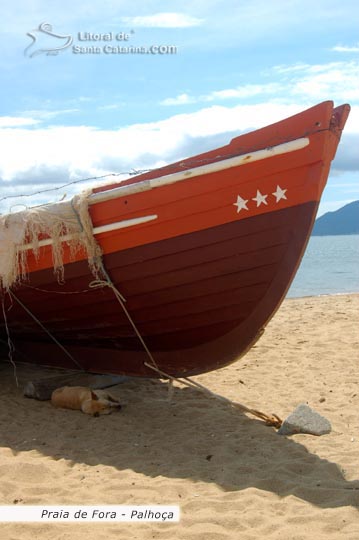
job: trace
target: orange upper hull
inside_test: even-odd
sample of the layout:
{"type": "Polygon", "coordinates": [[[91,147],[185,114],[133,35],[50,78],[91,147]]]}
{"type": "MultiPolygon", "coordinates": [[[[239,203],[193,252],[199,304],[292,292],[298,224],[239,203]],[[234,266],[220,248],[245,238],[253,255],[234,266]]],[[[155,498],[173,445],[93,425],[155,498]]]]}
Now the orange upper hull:
{"type": "MultiPolygon", "coordinates": [[[[136,193],[91,205],[90,212],[94,228],[128,219],[156,215],[156,220],[129,228],[103,233],[96,236],[104,254],[154,242],[285,208],[293,207],[311,201],[319,201],[326,182],[331,161],[335,154],[339,136],[349,111],[349,105],[333,110],[333,102],[325,102],[300,114],[257,131],[235,138],[227,146],[136,177],[122,183],[95,189],[94,193],[129,185],[195,168],[203,164],[224,161],[230,157],[251,153],[267,147],[274,147],[289,141],[304,139],[308,141],[304,148],[256,161],[186,179],[173,184],[169,183],[144,192],[136,193]],[[246,208],[235,207],[238,197],[247,202],[246,208]],[[335,126],[333,120],[335,114],[340,116],[340,122],[335,126]],[[266,199],[255,199],[258,191],[266,199]],[[281,199],[278,186],[285,192],[281,199]]],[[[40,258],[29,257],[29,272],[53,267],[51,247],[42,248],[40,258]]],[[[65,245],[65,263],[73,261],[65,245]]],[[[75,260],[85,259],[86,255],[80,252],[75,260]]]]}

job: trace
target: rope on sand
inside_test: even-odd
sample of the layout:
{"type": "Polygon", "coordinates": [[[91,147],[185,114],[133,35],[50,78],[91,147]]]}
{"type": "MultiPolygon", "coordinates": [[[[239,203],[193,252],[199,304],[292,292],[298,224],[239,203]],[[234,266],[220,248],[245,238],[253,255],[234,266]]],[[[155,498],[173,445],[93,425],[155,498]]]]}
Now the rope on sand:
{"type": "Polygon", "coordinates": [[[203,385],[187,377],[179,378],[174,377],[162,371],[150,364],[145,362],[145,364],[148,368],[152,369],[162,376],[171,380],[176,381],[187,386],[196,389],[211,398],[216,399],[229,405],[232,407],[255,416],[266,422],[266,425],[272,426],[278,429],[282,424],[282,420],[275,414],[269,415],[260,411],[248,407],[238,402],[229,399],[213,392],[203,385]]]}

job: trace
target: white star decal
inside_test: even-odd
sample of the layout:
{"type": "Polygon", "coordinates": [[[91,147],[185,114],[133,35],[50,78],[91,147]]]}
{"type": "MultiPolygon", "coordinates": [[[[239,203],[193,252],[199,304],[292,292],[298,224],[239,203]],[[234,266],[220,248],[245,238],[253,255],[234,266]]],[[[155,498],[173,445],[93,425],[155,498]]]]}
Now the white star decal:
{"type": "Polygon", "coordinates": [[[288,189],[282,189],[278,184],[276,190],[276,191],[272,193],[276,198],[276,203],[277,203],[282,199],[287,199],[286,195],[285,194],[287,190],[288,189]]]}
{"type": "Polygon", "coordinates": [[[258,189],[257,192],[256,197],[251,200],[257,201],[256,202],[258,207],[262,204],[268,205],[266,198],[269,196],[267,195],[262,195],[258,189]]]}
{"type": "Polygon", "coordinates": [[[238,194],[237,199],[237,200],[233,205],[237,206],[237,213],[238,213],[243,209],[248,210],[247,204],[249,200],[245,200],[240,196],[238,194]]]}

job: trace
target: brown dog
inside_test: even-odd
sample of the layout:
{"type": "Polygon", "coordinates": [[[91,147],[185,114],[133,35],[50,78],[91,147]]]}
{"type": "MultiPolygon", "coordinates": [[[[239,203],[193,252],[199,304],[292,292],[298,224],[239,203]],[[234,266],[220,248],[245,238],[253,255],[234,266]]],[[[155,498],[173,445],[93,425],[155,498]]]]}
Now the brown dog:
{"type": "Polygon", "coordinates": [[[79,410],[87,414],[98,416],[101,414],[110,414],[115,409],[120,409],[121,406],[117,399],[112,396],[107,392],[102,390],[91,390],[90,388],[77,386],[72,387],[66,386],[54,390],[51,397],[51,401],[54,406],[63,408],[79,410]]]}

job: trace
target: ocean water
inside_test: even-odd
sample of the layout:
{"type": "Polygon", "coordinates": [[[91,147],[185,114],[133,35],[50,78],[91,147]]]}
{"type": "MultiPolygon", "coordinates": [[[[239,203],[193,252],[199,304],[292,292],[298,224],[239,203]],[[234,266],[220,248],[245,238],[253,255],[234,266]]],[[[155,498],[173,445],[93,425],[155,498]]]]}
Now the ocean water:
{"type": "Polygon", "coordinates": [[[297,297],[328,294],[333,294],[359,292],[359,235],[348,235],[344,236],[312,236],[295,278],[288,292],[287,297],[297,297]]]}

